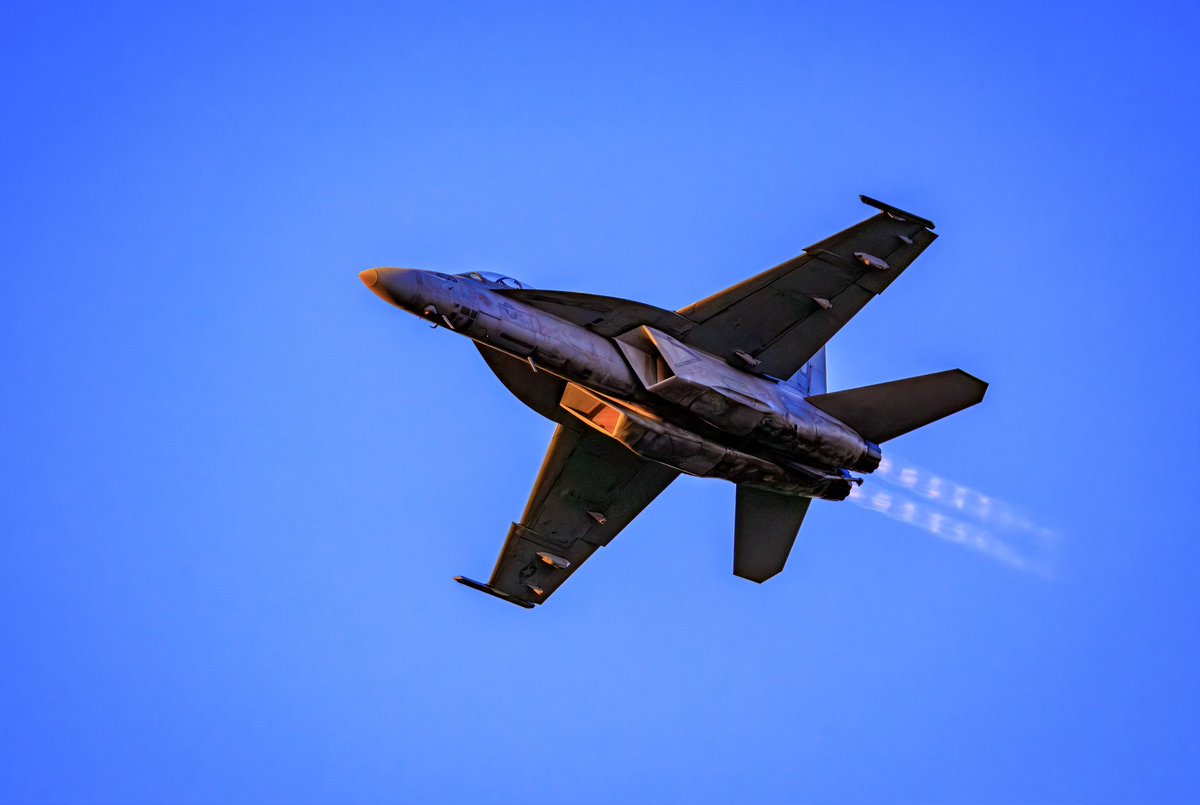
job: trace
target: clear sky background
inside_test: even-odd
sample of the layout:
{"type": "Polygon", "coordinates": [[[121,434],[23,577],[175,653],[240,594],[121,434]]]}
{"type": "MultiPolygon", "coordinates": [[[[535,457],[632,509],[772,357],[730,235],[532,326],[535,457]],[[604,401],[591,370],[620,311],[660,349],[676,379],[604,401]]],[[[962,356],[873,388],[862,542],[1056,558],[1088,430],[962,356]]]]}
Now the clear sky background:
{"type": "Polygon", "coordinates": [[[0,7],[0,403],[0,802],[1200,803],[1200,531],[1197,527],[1200,160],[1200,12],[1193,2],[1100,3],[594,4],[12,4],[0,7]],[[355,276],[372,265],[498,270],[540,287],[595,291],[678,308],[779,262],[871,213],[862,192],[934,219],[942,238],[830,345],[830,386],[840,389],[959,366],[993,383],[985,404],[887,446],[921,471],[1003,502],[1027,518],[981,525],[1024,561],[874,512],[875,503],[815,503],[785,573],[760,587],[731,576],[733,487],[685,477],[540,609],[530,613],[451,583],[456,573],[486,579],[511,521],[520,515],[553,427],[507,394],[467,342],[382,304],[355,276]]]}

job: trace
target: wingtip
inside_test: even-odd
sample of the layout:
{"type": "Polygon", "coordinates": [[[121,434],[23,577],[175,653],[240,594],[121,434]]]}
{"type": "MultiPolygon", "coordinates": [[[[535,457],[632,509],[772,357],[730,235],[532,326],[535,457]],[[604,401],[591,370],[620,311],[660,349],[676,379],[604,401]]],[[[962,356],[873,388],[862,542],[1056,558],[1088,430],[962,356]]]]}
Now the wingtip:
{"type": "Polygon", "coordinates": [[[860,193],[859,197],[862,202],[867,205],[876,208],[894,218],[901,220],[908,220],[919,224],[926,228],[931,230],[935,228],[935,224],[930,220],[860,193]]]}
{"type": "Polygon", "coordinates": [[[500,599],[519,606],[526,609],[531,609],[535,608],[535,604],[512,596],[498,589],[474,580],[464,576],[456,576],[453,580],[468,587],[488,594],[500,599]]]}

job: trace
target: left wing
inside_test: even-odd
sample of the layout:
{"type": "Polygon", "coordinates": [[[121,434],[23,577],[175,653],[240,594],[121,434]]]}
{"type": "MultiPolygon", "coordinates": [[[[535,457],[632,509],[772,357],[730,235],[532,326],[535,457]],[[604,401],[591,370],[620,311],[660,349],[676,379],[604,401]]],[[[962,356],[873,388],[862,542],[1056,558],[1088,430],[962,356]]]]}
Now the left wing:
{"type": "Polygon", "coordinates": [[[696,324],[680,337],[688,344],[755,371],[784,379],[798,371],[842,326],[894,280],[935,238],[932,222],[861,195],[863,202],[882,212],[807,249],[802,255],[677,312],[696,324]]]}
{"type": "Polygon", "coordinates": [[[613,297],[576,292],[529,289],[513,289],[497,288],[495,292],[540,309],[604,336],[609,337],[618,335],[640,326],[648,325],[673,335],[680,335],[692,326],[692,322],[676,313],[639,302],[613,297]]]}
{"type": "Polygon", "coordinates": [[[597,548],[607,544],[679,475],[676,470],[642,459],[614,440],[594,430],[562,425],[558,426],[520,523],[513,523],[491,578],[486,585],[460,576],[457,581],[527,608],[545,601],[597,548]]]}

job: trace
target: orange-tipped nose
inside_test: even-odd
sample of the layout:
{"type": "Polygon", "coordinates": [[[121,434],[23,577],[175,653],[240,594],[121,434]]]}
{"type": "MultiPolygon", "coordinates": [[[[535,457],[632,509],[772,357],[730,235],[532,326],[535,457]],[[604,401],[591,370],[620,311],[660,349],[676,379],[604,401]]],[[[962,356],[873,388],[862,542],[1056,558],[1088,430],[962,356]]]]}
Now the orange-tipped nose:
{"type": "Polygon", "coordinates": [[[373,268],[362,271],[359,276],[363,283],[374,294],[388,303],[407,310],[429,303],[421,300],[421,285],[420,276],[423,272],[401,268],[373,268]]]}

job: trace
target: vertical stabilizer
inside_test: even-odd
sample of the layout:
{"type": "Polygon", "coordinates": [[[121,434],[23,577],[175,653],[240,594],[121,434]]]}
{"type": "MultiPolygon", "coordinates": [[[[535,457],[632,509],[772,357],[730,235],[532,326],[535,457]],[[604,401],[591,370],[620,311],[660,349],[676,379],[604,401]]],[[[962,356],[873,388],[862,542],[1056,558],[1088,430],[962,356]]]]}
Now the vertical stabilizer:
{"type": "Polygon", "coordinates": [[[785,382],[797,388],[806,395],[824,394],[827,390],[826,373],[826,348],[822,347],[816,354],[793,375],[785,382]]]}
{"type": "Polygon", "coordinates": [[[807,364],[810,368],[810,382],[807,394],[813,395],[818,394],[824,394],[827,390],[827,374],[826,347],[822,347],[807,364]]]}

